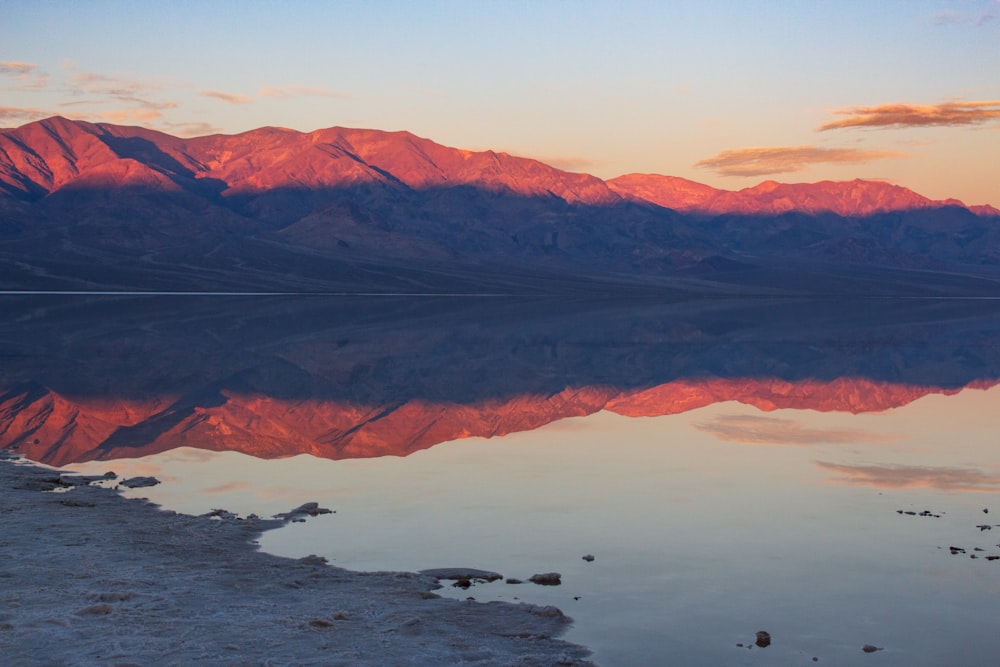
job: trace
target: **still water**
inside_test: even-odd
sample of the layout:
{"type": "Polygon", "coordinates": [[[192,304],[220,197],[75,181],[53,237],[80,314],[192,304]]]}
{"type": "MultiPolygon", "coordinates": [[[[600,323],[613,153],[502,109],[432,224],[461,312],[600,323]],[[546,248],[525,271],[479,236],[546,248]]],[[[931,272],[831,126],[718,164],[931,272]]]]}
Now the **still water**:
{"type": "Polygon", "coordinates": [[[441,590],[446,595],[555,604],[576,620],[566,639],[590,646],[599,665],[762,665],[989,665],[999,653],[1000,557],[1000,386],[1000,314],[981,304],[917,303],[838,304],[732,303],[562,307],[491,304],[483,309],[395,305],[387,310],[343,302],[187,304],[127,300],[114,303],[21,302],[19,325],[5,325],[7,387],[0,389],[0,436],[4,445],[82,472],[157,476],[163,484],[132,492],[179,511],[202,513],[215,508],[270,515],[312,500],[337,512],[264,534],[261,548],[284,556],[324,555],[336,566],[369,571],[474,566],[526,581],[534,573],[561,572],[561,586],[496,583],[441,590]],[[772,645],[752,648],[757,630],[769,631],[772,645]]]}

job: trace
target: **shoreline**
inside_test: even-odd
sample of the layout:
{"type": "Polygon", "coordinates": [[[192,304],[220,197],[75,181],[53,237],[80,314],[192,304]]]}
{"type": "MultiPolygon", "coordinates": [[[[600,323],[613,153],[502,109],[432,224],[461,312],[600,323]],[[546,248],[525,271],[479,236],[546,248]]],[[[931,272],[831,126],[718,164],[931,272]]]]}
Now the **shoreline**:
{"type": "Polygon", "coordinates": [[[261,552],[254,541],[265,531],[284,525],[280,520],[195,517],[164,510],[145,500],[124,498],[116,490],[91,485],[64,472],[42,468],[6,454],[0,458],[0,583],[0,654],[16,665],[342,665],[589,665],[590,650],[558,639],[572,621],[558,609],[527,604],[451,600],[430,592],[440,586],[432,576],[403,572],[355,572],[332,566],[319,557],[289,559],[261,552]]]}

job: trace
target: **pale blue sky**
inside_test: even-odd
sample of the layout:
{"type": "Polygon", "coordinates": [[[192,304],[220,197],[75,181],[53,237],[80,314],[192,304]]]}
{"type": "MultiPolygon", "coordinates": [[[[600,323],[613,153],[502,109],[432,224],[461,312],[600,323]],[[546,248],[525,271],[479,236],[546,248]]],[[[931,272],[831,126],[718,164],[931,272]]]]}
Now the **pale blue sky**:
{"type": "Polygon", "coordinates": [[[637,171],[678,175],[734,190],[769,178],[785,181],[884,177],[935,198],[952,197],[1000,206],[1000,11],[998,0],[602,2],[185,2],[0,0],[0,126],[14,126],[49,114],[150,126],[179,134],[232,133],[270,124],[306,130],[335,125],[408,130],[450,146],[503,150],[606,177],[637,171]],[[818,126],[841,118],[831,110],[900,104],[921,105],[926,120],[892,125],[878,124],[817,132],[818,126]],[[975,119],[929,123],[925,116],[946,102],[994,104],[959,109],[976,113],[975,119]],[[763,160],[742,148],[799,148],[791,160],[763,160]]]}

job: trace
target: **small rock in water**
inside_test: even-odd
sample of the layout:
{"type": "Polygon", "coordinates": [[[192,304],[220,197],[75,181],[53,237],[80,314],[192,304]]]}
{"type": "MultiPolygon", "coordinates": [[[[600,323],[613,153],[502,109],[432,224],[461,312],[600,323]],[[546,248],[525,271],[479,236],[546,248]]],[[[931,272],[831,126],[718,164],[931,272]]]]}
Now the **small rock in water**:
{"type": "Polygon", "coordinates": [[[522,584],[523,582],[522,580],[515,578],[510,577],[505,580],[505,583],[510,584],[522,584]]]}
{"type": "Polygon", "coordinates": [[[771,642],[771,635],[766,631],[757,631],[755,645],[762,648],[770,646],[771,642]]]}
{"type": "Polygon", "coordinates": [[[863,652],[868,653],[873,653],[877,651],[883,650],[882,648],[869,644],[865,644],[862,648],[863,652]]]}
{"type": "Polygon", "coordinates": [[[551,586],[561,585],[561,574],[557,572],[545,573],[532,575],[528,580],[538,585],[551,586]]]}
{"type": "Polygon", "coordinates": [[[593,562],[595,559],[594,555],[588,554],[582,557],[583,560],[589,562],[593,562]]]}
{"type": "Polygon", "coordinates": [[[291,511],[274,515],[274,518],[295,522],[302,522],[306,516],[313,517],[323,514],[331,514],[332,510],[320,507],[317,502],[307,502],[292,510],[291,511]]]}
{"type": "Polygon", "coordinates": [[[432,576],[440,580],[468,580],[475,581],[492,582],[503,578],[503,575],[495,572],[470,568],[437,568],[433,569],[420,570],[420,574],[432,576]]]}
{"type": "Polygon", "coordinates": [[[121,481],[120,485],[129,488],[141,488],[154,486],[160,484],[160,481],[154,477],[146,477],[138,476],[121,481]]]}

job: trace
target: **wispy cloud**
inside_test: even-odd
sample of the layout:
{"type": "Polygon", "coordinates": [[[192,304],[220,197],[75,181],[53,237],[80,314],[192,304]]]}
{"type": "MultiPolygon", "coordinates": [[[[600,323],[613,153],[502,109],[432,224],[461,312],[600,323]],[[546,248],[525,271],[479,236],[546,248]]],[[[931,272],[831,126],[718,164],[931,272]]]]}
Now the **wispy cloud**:
{"type": "Polygon", "coordinates": [[[120,109],[101,112],[95,115],[101,120],[112,123],[123,123],[127,122],[150,123],[160,120],[163,116],[163,112],[155,108],[135,108],[133,109],[120,109]]]}
{"type": "Polygon", "coordinates": [[[982,27],[990,24],[997,20],[998,12],[1000,12],[1000,3],[994,2],[989,7],[980,11],[957,11],[953,10],[940,12],[935,14],[930,17],[930,22],[935,25],[939,26],[970,25],[976,27],[982,27]]]}
{"type": "Polygon", "coordinates": [[[838,148],[826,148],[814,146],[787,146],[785,147],[753,147],[725,150],[713,157],[696,162],[694,167],[711,169],[723,176],[759,176],[800,171],[814,164],[861,164],[884,159],[896,159],[908,156],[897,151],[838,148]]]}
{"type": "Polygon", "coordinates": [[[908,488],[912,487],[929,488],[952,491],[1000,492],[1000,475],[990,474],[971,468],[920,466],[890,464],[882,465],[846,465],[817,461],[817,465],[838,475],[834,480],[848,484],[872,486],[880,488],[908,488]]]}
{"type": "Polygon", "coordinates": [[[310,86],[306,86],[298,84],[287,84],[275,86],[264,86],[258,91],[257,96],[261,98],[279,98],[310,97],[346,98],[351,97],[347,93],[323,87],[310,86]]]}
{"type": "Polygon", "coordinates": [[[0,75],[18,77],[27,76],[37,69],[37,65],[22,62],[10,61],[0,62],[0,75]]]}
{"type": "Polygon", "coordinates": [[[29,122],[53,115],[51,112],[35,108],[23,107],[0,107],[0,122],[14,121],[17,122],[29,122]]]}
{"type": "Polygon", "coordinates": [[[210,124],[206,122],[172,122],[164,121],[160,123],[172,133],[179,136],[188,137],[203,136],[222,132],[222,128],[210,124]]]}
{"type": "Polygon", "coordinates": [[[843,118],[830,121],[820,126],[818,131],[855,127],[888,127],[897,128],[908,127],[963,126],[981,124],[1000,119],[1000,101],[995,100],[987,101],[960,101],[946,102],[934,105],[920,105],[904,103],[888,104],[873,106],[858,106],[832,110],[830,113],[843,118]]]}
{"type": "Polygon", "coordinates": [[[250,96],[214,90],[203,90],[198,93],[200,96],[218,99],[229,104],[238,105],[247,104],[253,102],[254,98],[250,96]]]}
{"type": "Polygon", "coordinates": [[[810,428],[794,420],[781,418],[746,415],[723,415],[708,422],[694,423],[696,429],[713,435],[723,441],[751,444],[796,445],[805,445],[826,443],[839,444],[878,443],[894,441],[899,438],[894,436],[852,429],[824,429],[810,428]]]}
{"type": "Polygon", "coordinates": [[[15,82],[13,86],[6,86],[7,90],[35,90],[47,87],[51,78],[35,64],[16,61],[0,62],[0,76],[11,79],[15,82]]]}

